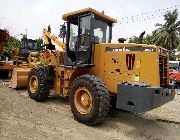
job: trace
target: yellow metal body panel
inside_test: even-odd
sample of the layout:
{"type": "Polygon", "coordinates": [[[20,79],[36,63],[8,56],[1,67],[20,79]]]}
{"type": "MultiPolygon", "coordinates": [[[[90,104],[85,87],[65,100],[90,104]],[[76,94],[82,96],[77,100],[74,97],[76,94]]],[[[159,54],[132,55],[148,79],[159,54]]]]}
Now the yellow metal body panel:
{"type": "Polygon", "coordinates": [[[104,20],[108,21],[112,23],[117,23],[117,20],[114,19],[106,15],[102,12],[102,13],[95,10],[95,9],[90,8],[87,8],[83,9],[69,13],[63,15],[62,19],[63,17],[63,21],[64,19],[66,21],[72,17],[84,14],[88,13],[92,13],[101,18],[104,20]]]}
{"type": "Polygon", "coordinates": [[[130,82],[136,82],[149,84],[152,86],[158,87],[160,86],[159,69],[159,54],[158,47],[153,46],[149,46],[141,44],[98,44],[95,46],[94,57],[94,61],[95,67],[91,68],[92,69],[88,72],[95,75],[99,77],[103,80],[109,91],[113,93],[117,93],[117,84],[127,81],[130,82]],[[132,51],[126,50],[122,47],[130,48],[133,47],[138,48],[138,46],[143,46],[148,49],[150,49],[148,47],[154,48],[154,52],[146,51],[132,51]],[[134,56],[133,68],[129,69],[128,68],[127,60],[125,59],[130,56],[134,56]],[[111,48],[111,51],[107,51],[107,48],[111,48]]]}
{"type": "MultiPolygon", "coordinates": [[[[64,52],[54,51],[48,51],[41,54],[40,60],[40,64],[53,65],[54,67],[55,73],[53,89],[52,90],[56,93],[62,96],[68,96],[70,87],[73,81],[79,76],[85,74],[92,74],[100,78],[105,84],[112,95],[117,93],[117,85],[124,81],[131,82],[145,83],[155,87],[160,87],[160,71],[159,64],[160,66],[159,58],[160,54],[159,47],[142,44],[128,44],[97,44],[92,47],[94,51],[92,56],[92,61],[95,66],[90,68],[77,68],[77,69],[64,66],[64,52]],[[143,48],[145,50],[140,50],[143,48]]],[[[165,52],[164,55],[167,61],[167,52],[165,52]]]]}
{"type": "MultiPolygon", "coordinates": [[[[124,81],[131,82],[145,83],[155,87],[160,87],[160,77],[159,58],[160,54],[159,47],[142,44],[128,44],[120,43],[118,44],[97,44],[93,46],[94,53],[92,59],[92,61],[95,66],[87,69],[85,68],[77,68],[77,69],[64,66],[63,64],[64,56],[64,52],[52,51],[48,51],[41,54],[41,58],[40,62],[47,65],[49,64],[54,66],[55,74],[53,89],[54,92],[63,96],[68,96],[70,87],[72,82],[79,76],[85,74],[92,74],[100,78],[104,82],[108,89],[111,94],[117,94],[117,85],[124,81]],[[145,50],[140,50],[143,48],[145,50]]],[[[167,55],[167,51],[164,56],[168,58],[167,55]]]]}

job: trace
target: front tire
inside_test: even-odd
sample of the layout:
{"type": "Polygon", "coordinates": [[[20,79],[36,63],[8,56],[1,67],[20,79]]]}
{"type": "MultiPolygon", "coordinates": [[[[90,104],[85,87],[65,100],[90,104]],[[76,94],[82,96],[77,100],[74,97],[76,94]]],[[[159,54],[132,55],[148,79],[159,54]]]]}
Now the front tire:
{"type": "Polygon", "coordinates": [[[41,66],[37,66],[39,67],[33,68],[31,69],[28,76],[28,85],[27,87],[30,98],[36,101],[41,102],[39,101],[44,101],[48,98],[50,91],[50,86],[48,80],[47,73],[45,67],[41,66]]]}
{"type": "Polygon", "coordinates": [[[71,110],[76,120],[87,125],[96,125],[102,123],[107,115],[108,115],[110,104],[110,97],[107,89],[102,81],[97,77],[90,75],[86,74],[88,75],[83,75],[75,79],[75,80],[72,84],[70,91],[70,100],[71,110]]]}

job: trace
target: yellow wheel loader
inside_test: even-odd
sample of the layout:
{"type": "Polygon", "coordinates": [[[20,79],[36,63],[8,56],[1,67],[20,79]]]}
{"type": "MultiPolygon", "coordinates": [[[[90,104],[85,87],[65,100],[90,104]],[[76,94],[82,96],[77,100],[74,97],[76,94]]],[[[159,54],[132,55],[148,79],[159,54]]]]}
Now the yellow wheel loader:
{"type": "Polygon", "coordinates": [[[14,66],[12,73],[12,75],[10,83],[10,87],[14,88],[15,89],[20,88],[27,87],[28,72],[30,71],[32,67],[33,67],[37,64],[39,64],[40,51],[44,50],[40,43],[37,42],[37,40],[28,39],[26,35],[23,35],[23,37],[21,40],[21,44],[19,48],[14,49],[14,56],[13,60],[14,66]]]}
{"type": "MultiPolygon", "coordinates": [[[[126,110],[133,112],[143,112],[151,110],[160,106],[174,99],[175,93],[173,87],[170,83],[168,73],[169,69],[168,62],[168,51],[160,47],[152,45],[129,43],[124,43],[123,39],[118,40],[122,43],[111,43],[112,33],[112,28],[116,20],[106,15],[91,8],[88,8],[73,12],[63,15],[63,19],[67,22],[61,27],[61,37],[63,37],[63,42],[59,42],[59,47],[63,49],[63,51],[56,51],[51,42],[50,30],[43,32],[47,51],[41,55],[41,64],[37,65],[31,69],[28,75],[28,84],[27,88],[30,97],[36,101],[42,101],[47,100],[50,92],[51,91],[63,97],[69,97],[71,109],[76,120],[87,125],[96,125],[102,123],[105,118],[108,114],[111,104],[115,104],[116,108],[126,110]]],[[[57,39],[56,37],[53,41],[57,39]]]]}
{"type": "MultiPolygon", "coordinates": [[[[45,63],[46,57],[48,58],[50,53],[49,54],[50,50],[48,51],[44,51],[44,47],[39,44],[38,44],[37,40],[27,39],[26,35],[25,37],[24,35],[23,38],[21,40],[21,47],[17,50],[16,51],[15,60],[17,60],[13,62],[15,62],[14,68],[12,73],[12,77],[10,83],[10,87],[12,87],[14,89],[22,88],[27,87],[28,74],[32,67],[42,63],[45,63]]],[[[65,47],[65,45],[54,35],[50,32],[50,25],[49,27],[49,31],[48,31],[45,29],[43,29],[43,36],[45,43],[45,44],[49,43],[49,46],[51,46],[51,51],[53,47],[53,49],[55,49],[55,46],[51,43],[51,39],[58,47],[58,49],[61,53],[61,55],[63,54],[63,50],[65,47]]],[[[60,58],[59,61],[63,61],[63,57],[60,58]]],[[[45,48],[48,46],[46,44],[45,48]]]]}

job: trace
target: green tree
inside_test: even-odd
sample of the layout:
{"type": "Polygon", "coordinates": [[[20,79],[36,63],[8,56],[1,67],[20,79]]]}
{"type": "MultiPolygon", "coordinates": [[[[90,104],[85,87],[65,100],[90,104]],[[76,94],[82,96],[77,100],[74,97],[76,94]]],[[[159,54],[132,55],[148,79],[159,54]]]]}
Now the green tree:
{"type": "Polygon", "coordinates": [[[155,43],[153,40],[154,34],[148,34],[144,37],[146,38],[143,38],[143,43],[146,44],[150,45],[154,45],[155,43]]]}
{"type": "MultiPolygon", "coordinates": [[[[153,39],[153,34],[148,34],[144,37],[143,38],[142,43],[145,44],[149,44],[147,45],[151,44],[154,44],[153,39]]],[[[139,37],[135,36],[131,37],[130,36],[129,43],[139,43],[139,37]]]]}
{"type": "Polygon", "coordinates": [[[133,36],[129,38],[129,43],[138,43],[139,42],[139,38],[137,36],[133,36]]]}
{"type": "Polygon", "coordinates": [[[41,38],[40,38],[36,39],[36,40],[38,47],[39,52],[41,50],[43,50],[43,39],[41,38]]]}
{"type": "Polygon", "coordinates": [[[20,47],[21,43],[21,41],[15,37],[10,36],[7,44],[7,48],[6,46],[3,51],[3,55],[8,56],[6,57],[12,58],[17,48],[18,49],[20,47]]]}
{"type": "Polygon", "coordinates": [[[179,41],[180,25],[180,21],[178,21],[178,13],[176,8],[173,12],[169,11],[164,15],[165,24],[164,22],[164,24],[160,24],[158,23],[154,26],[159,27],[152,33],[154,34],[153,41],[154,41],[156,45],[160,46],[169,50],[172,51],[177,48],[178,44],[179,46],[179,41]]]}

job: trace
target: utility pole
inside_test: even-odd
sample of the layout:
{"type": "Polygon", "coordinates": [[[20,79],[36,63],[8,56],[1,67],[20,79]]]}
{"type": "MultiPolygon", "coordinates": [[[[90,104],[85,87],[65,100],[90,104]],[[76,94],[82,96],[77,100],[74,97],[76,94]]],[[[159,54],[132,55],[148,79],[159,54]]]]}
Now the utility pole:
{"type": "Polygon", "coordinates": [[[26,33],[26,39],[27,37],[27,28],[25,29],[26,33]]]}

